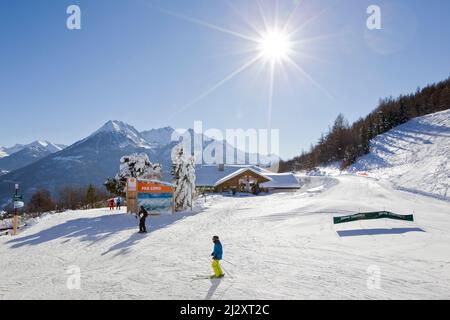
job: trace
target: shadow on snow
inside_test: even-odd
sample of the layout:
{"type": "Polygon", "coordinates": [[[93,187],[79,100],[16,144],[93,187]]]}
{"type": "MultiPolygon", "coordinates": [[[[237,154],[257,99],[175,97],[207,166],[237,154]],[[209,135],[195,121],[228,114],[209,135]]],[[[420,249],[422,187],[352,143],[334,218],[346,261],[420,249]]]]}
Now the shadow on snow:
{"type": "MultiPolygon", "coordinates": [[[[73,239],[79,239],[79,241],[88,242],[89,246],[106,239],[120,232],[135,230],[127,239],[115,244],[101,255],[104,255],[114,251],[119,251],[116,255],[127,253],[129,249],[146,236],[137,233],[139,221],[135,216],[127,214],[114,214],[110,215],[106,215],[89,218],[80,218],[67,221],[63,223],[38,232],[34,234],[24,236],[20,236],[7,242],[14,249],[29,246],[33,246],[57,240],[63,240],[61,244],[63,245],[73,239]]],[[[180,220],[198,214],[201,210],[189,212],[181,212],[171,215],[149,216],[146,222],[148,233],[149,234],[158,230],[166,227],[180,220]]]]}
{"type": "Polygon", "coordinates": [[[384,235],[399,234],[403,234],[411,232],[426,232],[426,231],[420,228],[377,228],[375,229],[366,229],[346,230],[336,231],[339,236],[342,237],[362,236],[369,235],[384,235]]]}

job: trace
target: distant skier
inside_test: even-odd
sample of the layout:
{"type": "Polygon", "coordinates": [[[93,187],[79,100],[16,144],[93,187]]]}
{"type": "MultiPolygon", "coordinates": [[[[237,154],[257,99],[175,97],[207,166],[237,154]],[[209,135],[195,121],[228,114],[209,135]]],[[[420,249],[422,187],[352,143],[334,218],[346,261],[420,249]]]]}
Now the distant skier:
{"type": "Polygon", "coordinates": [[[115,204],[114,198],[113,198],[109,200],[109,206],[110,210],[114,210],[115,204]]]}
{"type": "Polygon", "coordinates": [[[220,278],[224,277],[224,274],[221,268],[219,261],[222,260],[222,256],[223,252],[222,245],[220,241],[218,236],[213,236],[212,240],[214,244],[214,249],[212,253],[211,252],[212,260],[212,267],[214,271],[214,275],[210,277],[213,278],[220,278]]]}
{"type": "Polygon", "coordinates": [[[146,219],[148,215],[148,213],[144,206],[141,206],[140,208],[139,215],[140,219],[139,226],[139,233],[147,233],[146,226],[146,219]]]}
{"type": "Polygon", "coordinates": [[[116,210],[121,210],[121,199],[119,196],[117,199],[116,206],[116,210]]]}

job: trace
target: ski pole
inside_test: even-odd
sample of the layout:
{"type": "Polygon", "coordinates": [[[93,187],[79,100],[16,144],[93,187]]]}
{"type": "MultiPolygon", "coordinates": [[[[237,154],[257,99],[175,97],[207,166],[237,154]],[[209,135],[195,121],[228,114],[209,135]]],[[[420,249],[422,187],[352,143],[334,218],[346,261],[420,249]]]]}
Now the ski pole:
{"type": "Polygon", "coordinates": [[[232,263],[231,262],[224,259],[222,259],[223,261],[230,264],[231,265],[236,267],[236,265],[232,263]]]}
{"type": "Polygon", "coordinates": [[[221,267],[225,273],[229,275],[233,280],[234,278],[231,273],[229,273],[223,266],[221,267]]]}
{"type": "MultiPolygon", "coordinates": [[[[231,273],[229,273],[222,265],[221,267],[225,273],[229,275],[233,280],[234,278],[231,273]]],[[[226,262],[228,261],[221,259],[225,262],[226,262]]],[[[208,258],[209,261],[212,261],[210,260],[212,259],[208,258]]]]}

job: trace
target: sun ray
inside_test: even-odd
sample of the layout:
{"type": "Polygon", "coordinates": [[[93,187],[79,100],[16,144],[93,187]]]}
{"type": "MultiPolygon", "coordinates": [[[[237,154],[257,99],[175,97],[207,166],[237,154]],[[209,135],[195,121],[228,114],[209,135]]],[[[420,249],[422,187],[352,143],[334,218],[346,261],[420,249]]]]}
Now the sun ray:
{"type": "Polygon", "coordinates": [[[246,19],[244,15],[234,6],[230,0],[225,0],[228,6],[232,9],[235,14],[241,18],[241,20],[245,22],[260,38],[262,35],[261,31],[256,26],[246,19]]]}
{"type": "Polygon", "coordinates": [[[206,91],[177,110],[177,114],[182,112],[184,111],[193,105],[197,103],[215,91],[229,81],[247,69],[259,60],[261,59],[261,58],[260,54],[231,73],[223,79],[219,81],[206,91]]]}
{"type": "Polygon", "coordinates": [[[288,57],[286,60],[287,61],[298,71],[304,76],[314,85],[324,93],[329,98],[334,100],[335,98],[324,88],[308,73],[293,60],[292,59],[288,57]]]}
{"type": "Polygon", "coordinates": [[[315,37],[305,38],[298,35],[305,27],[318,19],[335,6],[338,0],[298,26],[290,26],[301,4],[297,4],[293,11],[288,16],[286,21],[280,21],[279,12],[279,4],[276,0],[273,16],[267,16],[260,0],[255,0],[263,26],[259,28],[253,22],[246,19],[230,0],[226,0],[228,7],[238,15],[251,30],[250,34],[245,34],[189,16],[162,8],[154,7],[160,11],[177,18],[242,39],[249,41],[248,46],[244,46],[236,52],[226,54],[222,51],[221,55],[255,54],[253,58],[210,87],[204,92],[180,108],[173,115],[179,114],[211,94],[259,61],[259,67],[256,71],[256,79],[260,79],[260,74],[265,68],[268,72],[268,85],[267,126],[270,131],[272,124],[272,116],[274,101],[276,70],[280,70],[283,77],[288,75],[286,71],[290,68],[293,68],[328,97],[332,99],[335,98],[294,60],[303,57],[324,62],[315,55],[308,54],[304,49],[306,44],[335,37],[340,35],[324,35],[315,37]]]}
{"type": "Polygon", "coordinates": [[[179,13],[168,10],[163,8],[157,7],[158,10],[165,13],[186,21],[187,21],[206,27],[213,30],[219,31],[226,34],[232,35],[236,37],[254,42],[258,42],[258,39],[226,28],[218,26],[202,20],[195,18],[190,17],[179,13]]]}
{"type": "Polygon", "coordinates": [[[317,14],[318,15],[313,16],[297,27],[291,31],[289,32],[289,36],[293,37],[293,36],[306,27],[306,26],[320,18],[323,15],[331,9],[335,7],[336,3],[340,1],[341,0],[337,0],[325,8],[317,14]]]}
{"type": "Polygon", "coordinates": [[[273,99],[274,90],[275,74],[275,61],[271,61],[270,64],[269,86],[269,96],[268,107],[267,124],[267,128],[268,132],[270,132],[272,127],[272,119],[273,99]]]}
{"type": "Polygon", "coordinates": [[[260,15],[263,21],[264,27],[264,31],[267,31],[269,27],[268,27],[269,25],[265,14],[261,4],[259,0],[256,0],[257,5],[259,10],[260,15]]]}
{"type": "Polygon", "coordinates": [[[239,49],[235,49],[227,51],[228,52],[223,51],[219,53],[211,55],[213,57],[223,57],[238,56],[254,54],[258,54],[259,50],[258,48],[253,46],[254,47],[243,48],[239,49]]]}
{"type": "Polygon", "coordinates": [[[285,33],[287,32],[292,19],[296,14],[300,5],[301,4],[296,4],[294,9],[289,15],[282,29],[282,32],[285,33]]]}
{"type": "Polygon", "coordinates": [[[340,32],[342,33],[338,33],[322,35],[314,37],[310,37],[297,40],[291,42],[295,45],[299,45],[316,42],[319,41],[331,39],[334,39],[345,36],[344,35],[344,33],[340,32]]]}
{"type": "Polygon", "coordinates": [[[279,30],[279,24],[278,26],[279,20],[279,1],[275,1],[275,10],[274,21],[274,25],[275,29],[279,30]]]}
{"type": "Polygon", "coordinates": [[[326,64],[330,65],[331,63],[331,61],[327,60],[312,54],[307,53],[304,51],[297,51],[299,52],[295,52],[295,56],[298,57],[304,57],[304,58],[318,62],[322,64],[326,64]]]}

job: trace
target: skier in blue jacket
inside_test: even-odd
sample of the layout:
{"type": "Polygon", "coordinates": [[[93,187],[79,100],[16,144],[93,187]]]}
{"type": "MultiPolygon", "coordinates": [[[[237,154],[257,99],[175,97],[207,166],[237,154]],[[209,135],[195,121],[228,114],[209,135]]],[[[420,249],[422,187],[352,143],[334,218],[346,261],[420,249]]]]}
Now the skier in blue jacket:
{"type": "Polygon", "coordinates": [[[214,271],[214,275],[210,278],[222,278],[224,275],[219,262],[222,258],[223,251],[221,242],[220,241],[218,236],[213,236],[212,240],[214,244],[214,249],[211,255],[212,257],[212,267],[214,271]]]}

